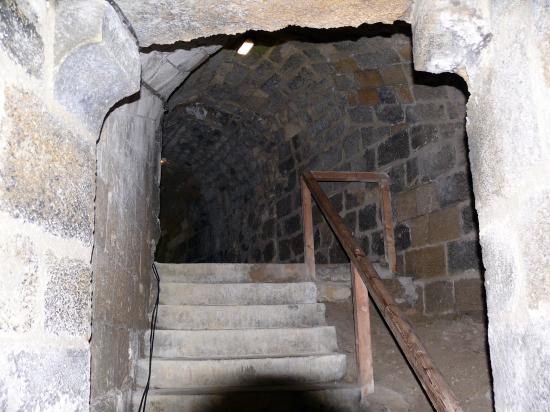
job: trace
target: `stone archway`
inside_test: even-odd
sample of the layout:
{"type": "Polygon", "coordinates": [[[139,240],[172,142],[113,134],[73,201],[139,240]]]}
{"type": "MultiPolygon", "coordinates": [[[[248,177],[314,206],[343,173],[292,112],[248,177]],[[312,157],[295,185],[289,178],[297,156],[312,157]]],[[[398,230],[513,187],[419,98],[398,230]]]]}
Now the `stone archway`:
{"type": "MultiPolygon", "coordinates": [[[[107,111],[119,100],[139,90],[138,47],[255,29],[274,30],[290,24],[320,27],[404,20],[412,23],[415,68],[432,72],[453,71],[466,78],[472,96],[468,104],[468,129],[471,160],[487,283],[490,344],[497,410],[545,410],[550,407],[548,330],[550,278],[548,256],[550,215],[548,119],[550,87],[549,62],[549,12],[541,0],[519,7],[510,1],[462,2],[449,3],[437,0],[413,2],[358,1],[322,2],[312,8],[310,2],[270,3],[268,10],[252,1],[236,5],[206,2],[203,8],[175,2],[112,2],[59,2],[8,0],[0,13],[1,24],[0,61],[8,74],[0,80],[1,123],[0,144],[0,218],[2,227],[0,255],[11,269],[1,274],[7,285],[0,297],[3,312],[16,314],[0,321],[0,338],[6,349],[0,358],[0,404],[6,408],[87,409],[89,376],[90,292],[95,166],[95,142],[107,111]],[[161,25],[153,16],[163,16],[161,25]]],[[[130,115],[128,105],[120,104],[116,115],[146,117],[150,134],[163,106],[157,90],[141,89],[149,104],[134,100],[130,115]]],[[[138,255],[151,259],[154,232],[154,200],[150,200],[150,215],[134,204],[135,215],[149,216],[153,228],[141,240],[138,255]]],[[[131,308],[146,308],[147,273],[130,283],[142,301],[131,308]]],[[[155,198],[158,181],[145,179],[144,195],[155,198]]],[[[117,349],[128,352],[130,338],[119,335],[117,349]]],[[[152,147],[146,160],[154,171],[158,155],[152,147]]],[[[130,135],[113,124],[114,136],[130,135]]],[[[132,279],[125,266],[116,270],[132,279]]],[[[107,274],[112,267],[96,267],[107,274]]],[[[137,324],[144,328],[142,312],[137,324]]],[[[110,236],[110,246],[118,241],[110,236]]]]}

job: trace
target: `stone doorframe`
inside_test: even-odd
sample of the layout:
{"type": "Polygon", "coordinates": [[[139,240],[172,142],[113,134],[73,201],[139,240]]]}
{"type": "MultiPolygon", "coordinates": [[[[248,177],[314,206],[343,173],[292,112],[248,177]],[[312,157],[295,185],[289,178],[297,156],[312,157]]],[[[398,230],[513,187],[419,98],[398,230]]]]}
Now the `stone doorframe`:
{"type": "MultiPolygon", "coordinates": [[[[25,322],[9,337],[11,356],[22,356],[19,365],[28,364],[31,377],[35,363],[48,370],[49,365],[66,364],[77,382],[89,383],[90,291],[84,285],[92,278],[89,261],[92,251],[95,158],[95,144],[108,111],[118,102],[140,90],[140,47],[252,30],[277,30],[290,24],[311,27],[331,27],[403,20],[412,24],[414,65],[416,70],[457,73],[466,80],[471,94],[467,107],[467,127],[476,206],[485,268],[491,358],[496,410],[533,411],[550,409],[550,217],[550,125],[548,121],[550,106],[550,11],[546,0],[527,0],[520,6],[511,0],[416,0],[346,0],[339,2],[319,0],[314,8],[309,0],[267,2],[242,1],[237,5],[208,0],[200,7],[181,0],[150,1],[120,0],[60,0],[56,2],[13,0],[7,2],[20,10],[11,14],[6,7],[8,29],[23,33],[23,44],[17,35],[7,53],[15,75],[1,81],[3,104],[10,98],[25,100],[41,122],[56,128],[53,132],[71,151],[74,161],[62,177],[65,183],[54,196],[54,214],[32,201],[42,193],[41,187],[28,187],[29,207],[0,188],[3,227],[29,215],[30,227],[14,226],[16,232],[33,240],[42,252],[29,251],[52,284],[52,292],[42,295],[45,316],[44,331],[28,336],[25,322]],[[70,280],[81,273],[76,287],[63,288],[58,284],[66,274],[70,280]],[[28,338],[39,343],[37,353],[28,355],[28,338]],[[67,311],[66,302],[74,302],[74,310],[67,311]],[[69,201],[75,196],[82,202],[74,204],[69,201]],[[14,92],[12,85],[26,90],[14,92]]],[[[81,406],[88,398],[89,388],[68,388],[66,381],[53,379],[28,385],[26,396],[31,403],[44,397],[42,384],[50,391],[64,393],[59,405],[81,406]]],[[[8,112],[10,131],[27,128],[25,113],[8,112]]],[[[52,157],[33,158],[36,172],[51,165],[52,157]]],[[[17,371],[2,378],[8,381],[23,372],[17,371]]],[[[1,241],[11,242],[10,234],[2,233],[1,241]]],[[[14,256],[20,252],[7,250],[1,256],[14,256]]],[[[3,401],[0,384],[0,407],[3,401]]]]}

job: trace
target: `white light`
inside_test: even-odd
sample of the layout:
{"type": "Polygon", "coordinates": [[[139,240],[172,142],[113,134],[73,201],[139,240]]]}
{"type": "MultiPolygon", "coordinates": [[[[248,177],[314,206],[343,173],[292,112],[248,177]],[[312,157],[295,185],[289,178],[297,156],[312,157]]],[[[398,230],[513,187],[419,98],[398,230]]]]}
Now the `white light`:
{"type": "Polygon", "coordinates": [[[237,51],[238,54],[243,55],[247,55],[254,45],[254,44],[251,40],[247,40],[243,42],[243,43],[237,51]]]}

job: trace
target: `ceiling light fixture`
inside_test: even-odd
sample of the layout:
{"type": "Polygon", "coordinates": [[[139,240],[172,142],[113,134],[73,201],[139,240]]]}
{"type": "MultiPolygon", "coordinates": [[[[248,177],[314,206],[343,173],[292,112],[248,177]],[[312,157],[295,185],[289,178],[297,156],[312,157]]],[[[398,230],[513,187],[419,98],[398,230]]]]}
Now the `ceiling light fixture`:
{"type": "Polygon", "coordinates": [[[254,45],[254,43],[250,40],[245,40],[242,45],[241,45],[237,51],[238,54],[243,55],[247,55],[250,51],[254,45]]]}

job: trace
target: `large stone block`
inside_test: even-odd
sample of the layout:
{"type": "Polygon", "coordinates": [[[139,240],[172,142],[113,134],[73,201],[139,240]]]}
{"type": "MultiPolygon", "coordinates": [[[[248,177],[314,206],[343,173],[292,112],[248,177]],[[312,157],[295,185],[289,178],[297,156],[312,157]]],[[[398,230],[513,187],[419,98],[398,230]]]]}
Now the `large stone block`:
{"type": "Polygon", "coordinates": [[[373,119],[373,115],[372,108],[362,105],[356,107],[348,109],[349,116],[352,121],[358,123],[370,123],[373,119]]]}
{"type": "Polygon", "coordinates": [[[91,314],[91,268],[88,262],[69,258],[59,259],[51,257],[48,268],[49,279],[46,286],[44,307],[45,327],[46,333],[62,336],[82,337],[87,340],[90,336],[91,314]]]}
{"type": "Polygon", "coordinates": [[[416,197],[416,192],[412,190],[410,191],[402,192],[397,194],[394,198],[393,205],[394,203],[394,208],[397,214],[397,220],[400,222],[417,216],[416,197]]]}
{"type": "Polygon", "coordinates": [[[481,52],[487,45],[491,38],[488,20],[485,14],[488,8],[477,2],[471,1],[459,1],[451,4],[444,0],[425,0],[414,3],[412,10],[413,36],[413,49],[415,69],[434,73],[449,72],[457,72],[477,62],[481,52]]]}
{"type": "MultiPolygon", "coordinates": [[[[96,225],[93,264],[93,294],[94,298],[91,347],[92,353],[92,391],[91,410],[127,410],[126,401],[132,386],[132,368],[139,353],[135,338],[135,334],[147,327],[151,281],[151,266],[154,247],[158,234],[158,181],[160,149],[158,130],[158,120],[162,107],[161,100],[146,88],[142,88],[139,98],[116,108],[106,118],[98,145],[97,189],[96,204],[96,225]]],[[[184,252],[189,252],[185,238],[173,247],[179,258],[185,257],[179,248],[185,247],[184,252]]],[[[178,176],[184,180],[188,175],[178,176]]]]}
{"type": "Polygon", "coordinates": [[[386,141],[379,145],[378,150],[378,162],[379,166],[387,164],[393,161],[398,159],[402,159],[408,157],[410,152],[409,145],[409,137],[408,132],[405,130],[395,134],[386,141]]]}
{"type": "Polygon", "coordinates": [[[360,71],[356,71],[355,76],[359,84],[363,87],[378,87],[383,85],[383,82],[379,72],[376,70],[364,70],[360,71]]]}
{"type": "Polygon", "coordinates": [[[528,283],[528,298],[529,306],[534,309],[548,304],[548,298],[550,295],[550,189],[531,195],[531,197],[524,202],[526,206],[520,215],[520,225],[519,229],[521,236],[520,248],[522,252],[521,257],[522,265],[525,269],[526,278],[528,283]]]}
{"type": "Polygon", "coordinates": [[[479,279],[473,278],[475,279],[468,279],[456,280],[454,283],[454,288],[456,308],[457,312],[481,312],[485,310],[485,291],[483,286],[483,282],[479,279]]]}
{"type": "Polygon", "coordinates": [[[380,97],[376,88],[366,88],[362,89],[357,92],[357,101],[361,104],[369,106],[373,106],[378,104],[380,101],[380,97]]]}
{"type": "Polygon", "coordinates": [[[16,0],[2,0],[0,3],[0,49],[4,50],[12,60],[22,66],[27,73],[34,76],[41,76],[44,59],[44,47],[42,38],[37,27],[35,19],[25,13],[26,10],[22,10],[16,0]]]}
{"type": "Polygon", "coordinates": [[[359,211],[358,220],[359,226],[359,230],[362,231],[373,229],[377,227],[377,208],[376,204],[368,204],[363,208],[359,211]]]}
{"type": "Polygon", "coordinates": [[[74,348],[66,348],[54,346],[37,346],[29,345],[24,350],[12,343],[4,341],[0,343],[3,349],[0,355],[0,405],[4,411],[28,411],[32,410],[49,411],[81,411],[88,410],[89,396],[89,380],[90,356],[88,347],[74,348]]]}
{"type": "Polygon", "coordinates": [[[462,229],[465,234],[470,233],[472,230],[477,229],[477,215],[475,215],[475,211],[471,205],[465,205],[461,212],[462,220],[462,229]]]}
{"type": "Polygon", "coordinates": [[[373,255],[379,257],[384,256],[385,252],[385,245],[383,232],[380,230],[372,233],[371,238],[371,251],[373,255]]]}
{"type": "MultiPolygon", "coordinates": [[[[22,333],[29,332],[37,322],[39,278],[39,263],[34,243],[30,237],[16,233],[15,228],[9,226],[6,221],[2,225],[4,231],[0,245],[0,259],[3,263],[3,268],[10,268],[0,273],[0,282],[2,286],[0,290],[0,332],[11,332],[22,333]]],[[[15,220],[11,224],[16,225],[15,220]]]]}
{"type": "Polygon", "coordinates": [[[458,207],[439,210],[428,215],[428,243],[433,244],[458,238],[461,236],[460,213],[458,207]]]}
{"type": "Polygon", "coordinates": [[[412,314],[419,314],[423,313],[424,304],[422,287],[415,284],[413,279],[409,277],[400,276],[396,278],[386,279],[381,280],[389,293],[394,299],[399,306],[400,309],[412,314]]]}
{"type": "Polygon", "coordinates": [[[548,346],[550,323],[547,316],[533,322],[531,330],[527,332],[523,342],[529,342],[530,350],[522,367],[528,368],[524,376],[526,376],[523,391],[529,395],[524,397],[523,402],[527,405],[526,409],[534,411],[538,410],[542,411],[550,409],[550,350],[548,346]]]}
{"type": "Polygon", "coordinates": [[[456,151],[454,146],[446,143],[445,145],[438,147],[437,146],[423,152],[418,157],[418,162],[420,174],[422,175],[424,180],[432,180],[452,170],[455,164],[456,156],[456,151]]]}
{"type": "Polygon", "coordinates": [[[386,126],[381,127],[372,127],[362,128],[361,131],[362,139],[362,143],[364,148],[368,147],[376,143],[389,137],[390,135],[390,127],[386,126]]]}
{"type": "Polygon", "coordinates": [[[119,100],[139,90],[140,84],[140,65],[138,49],[135,40],[112,7],[105,2],[97,0],[85,0],[71,1],[65,0],[57,3],[56,34],[55,32],[56,66],[54,92],[56,99],[72,114],[82,121],[94,134],[98,133],[108,110],[119,100]]]}
{"type": "Polygon", "coordinates": [[[472,195],[471,188],[465,172],[459,172],[441,180],[439,187],[440,187],[440,197],[442,206],[445,207],[451,204],[469,199],[472,195]]]}
{"type": "Polygon", "coordinates": [[[419,186],[412,190],[398,193],[393,204],[397,214],[398,221],[402,221],[422,215],[426,215],[439,208],[439,204],[436,185],[433,182],[425,185],[419,186]]]}
{"type": "Polygon", "coordinates": [[[420,216],[410,220],[407,223],[410,229],[411,243],[413,247],[418,247],[425,246],[428,242],[428,227],[429,221],[427,216],[420,216]]]}
{"type": "Polygon", "coordinates": [[[415,105],[410,105],[406,107],[406,117],[407,123],[412,124],[416,123],[429,122],[438,122],[445,118],[445,107],[444,103],[430,102],[432,103],[418,103],[415,105]]]}
{"type": "Polygon", "coordinates": [[[154,90],[165,98],[168,98],[175,89],[180,86],[187,76],[222,46],[199,47],[189,50],[181,49],[177,49],[173,51],[152,51],[140,54],[143,81],[153,88],[154,90]]]}
{"type": "Polygon", "coordinates": [[[2,126],[2,135],[4,139],[0,156],[0,207],[16,218],[20,218],[41,226],[46,230],[54,234],[69,238],[77,238],[87,245],[92,244],[95,161],[95,141],[87,140],[70,130],[49,112],[42,101],[35,95],[15,89],[7,89],[5,103],[6,121],[2,126]]]}
{"type": "Polygon", "coordinates": [[[438,139],[439,136],[437,128],[433,125],[421,125],[413,126],[410,131],[411,137],[411,145],[413,149],[418,149],[438,139]]]}
{"type": "Polygon", "coordinates": [[[540,37],[547,36],[548,8],[534,3],[530,7],[514,8],[507,1],[493,3],[491,15],[499,15],[498,21],[491,21],[491,30],[493,37],[487,49],[492,56],[497,56],[508,63],[494,70],[490,59],[475,69],[477,82],[470,82],[471,97],[468,102],[468,121],[467,126],[471,168],[480,222],[490,221],[494,215],[492,211],[499,201],[505,202],[515,196],[521,197],[525,192],[526,182],[539,187],[548,187],[545,178],[549,173],[548,160],[549,147],[547,114],[550,106],[548,100],[550,89],[547,72],[547,52],[539,54],[549,44],[540,37]],[[517,31],[509,29],[519,24],[525,24],[531,30],[517,31]],[[546,22],[544,27],[535,25],[535,16],[546,22]],[[525,77],[532,79],[528,85],[521,84],[525,77]],[[506,96],[515,96],[511,100],[506,96]],[[486,210],[487,216],[481,216],[486,210]]]}
{"type": "Polygon", "coordinates": [[[181,71],[188,72],[193,70],[201,64],[211,55],[218,51],[222,47],[217,45],[210,46],[199,47],[188,50],[184,49],[178,49],[168,54],[166,59],[181,71]]]}
{"type": "MultiPolygon", "coordinates": [[[[141,46],[148,46],[152,44],[171,44],[179,40],[187,41],[202,37],[206,37],[222,33],[227,34],[241,33],[250,30],[259,30],[276,31],[291,24],[306,27],[326,27],[357,26],[366,22],[373,23],[382,21],[390,23],[396,20],[405,19],[409,3],[403,0],[369,4],[368,8],[353,2],[342,3],[339,8],[327,7],[327,3],[314,3],[304,0],[300,0],[290,3],[283,0],[276,0],[265,3],[247,0],[236,7],[232,4],[221,4],[214,0],[207,0],[194,4],[175,0],[147,1],[137,3],[132,0],[120,0],[116,2],[130,21],[137,33],[141,46]]],[[[280,62],[282,58],[271,56],[274,61],[280,62]]]]}
{"type": "Polygon", "coordinates": [[[424,290],[424,306],[426,314],[440,314],[452,312],[455,310],[454,286],[452,281],[434,281],[436,282],[431,282],[425,285],[424,290]]]}
{"type": "Polygon", "coordinates": [[[396,104],[391,104],[387,105],[377,105],[375,110],[377,118],[380,122],[391,124],[398,124],[404,120],[404,114],[403,110],[401,106],[396,104]]]}
{"type": "Polygon", "coordinates": [[[345,209],[348,210],[355,208],[363,204],[365,199],[365,194],[364,192],[359,190],[360,191],[346,191],[344,194],[345,205],[345,209]]]}
{"type": "Polygon", "coordinates": [[[425,215],[420,216],[407,222],[410,228],[413,247],[423,246],[460,238],[461,234],[460,216],[458,208],[450,208],[441,210],[425,215]]]}
{"type": "Polygon", "coordinates": [[[410,230],[408,226],[404,224],[400,224],[395,227],[394,232],[395,246],[398,251],[405,250],[411,246],[411,241],[410,230]]]}
{"type": "Polygon", "coordinates": [[[485,275],[485,281],[487,286],[487,305],[489,309],[494,305],[498,306],[503,311],[510,311],[510,305],[521,292],[521,278],[517,275],[519,272],[518,249],[513,239],[511,239],[508,233],[501,229],[495,228],[491,230],[485,230],[480,235],[480,243],[482,247],[483,261],[486,270],[485,275]]]}
{"type": "Polygon", "coordinates": [[[416,207],[418,215],[428,214],[436,210],[440,207],[440,200],[437,191],[437,185],[434,183],[429,183],[424,185],[418,186],[415,191],[416,197],[416,207]]]}
{"type": "Polygon", "coordinates": [[[407,79],[404,72],[401,67],[401,65],[392,65],[384,68],[381,72],[382,77],[385,85],[407,84],[407,79]]]}
{"type": "Polygon", "coordinates": [[[147,70],[144,68],[154,65],[145,59],[156,61],[156,54],[163,54],[159,52],[152,52],[148,54],[141,54],[142,65],[143,81],[158,93],[165,98],[168,98],[171,93],[184,81],[189,74],[189,72],[180,71],[164,58],[160,60],[154,70],[147,70]]]}
{"type": "Polygon", "coordinates": [[[432,246],[419,249],[410,250],[405,253],[405,268],[406,274],[413,275],[419,278],[441,276],[447,274],[445,255],[445,250],[443,245],[436,246],[432,246]]]}
{"type": "Polygon", "coordinates": [[[453,274],[456,273],[461,273],[468,270],[474,270],[479,273],[482,269],[481,264],[481,255],[478,243],[476,239],[472,240],[457,241],[448,243],[448,250],[447,252],[449,273],[453,274]]]}
{"type": "Polygon", "coordinates": [[[550,352],[547,345],[549,325],[548,318],[542,319],[531,319],[529,323],[516,322],[515,327],[511,328],[509,319],[498,317],[489,318],[489,343],[491,350],[491,364],[495,402],[504,410],[521,410],[546,411],[550,407],[548,390],[550,381],[548,366],[550,362],[550,352]],[[511,349],[516,356],[507,356],[511,349]]]}

